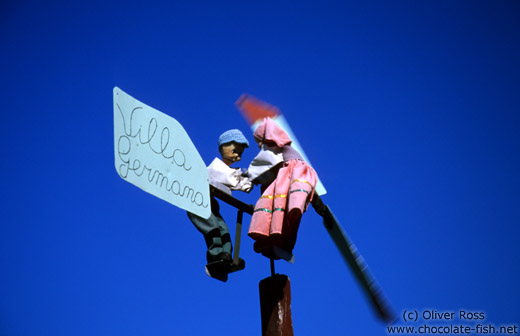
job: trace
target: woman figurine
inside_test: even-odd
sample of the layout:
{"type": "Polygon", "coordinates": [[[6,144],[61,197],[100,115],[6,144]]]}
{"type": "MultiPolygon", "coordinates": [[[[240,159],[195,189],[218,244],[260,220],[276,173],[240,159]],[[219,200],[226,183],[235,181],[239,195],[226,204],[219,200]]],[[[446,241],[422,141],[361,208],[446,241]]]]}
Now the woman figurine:
{"type": "Polygon", "coordinates": [[[292,253],[296,240],[297,233],[301,218],[312,198],[317,181],[317,175],[313,168],[305,162],[299,153],[290,146],[292,141],[284,130],[269,118],[265,118],[263,122],[258,126],[254,133],[254,137],[261,150],[252,162],[248,170],[251,180],[262,185],[262,195],[256,204],[248,235],[255,240],[254,249],[268,258],[292,260],[292,253]]]}

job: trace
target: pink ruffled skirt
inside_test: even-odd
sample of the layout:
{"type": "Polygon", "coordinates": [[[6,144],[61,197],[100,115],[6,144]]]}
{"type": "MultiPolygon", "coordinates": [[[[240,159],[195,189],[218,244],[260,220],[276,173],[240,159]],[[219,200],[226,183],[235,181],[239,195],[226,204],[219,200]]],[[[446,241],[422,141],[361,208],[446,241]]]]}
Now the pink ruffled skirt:
{"type": "Polygon", "coordinates": [[[261,250],[263,247],[275,245],[287,251],[291,252],[295,245],[297,232],[302,215],[306,210],[309,204],[312,199],[317,181],[317,175],[313,168],[303,161],[294,159],[286,162],[283,167],[279,170],[276,180],[272,182],[262,195],[255,205],[255,211],[252,217],[248,235],[256,241],[255,248],[261,250]]]}

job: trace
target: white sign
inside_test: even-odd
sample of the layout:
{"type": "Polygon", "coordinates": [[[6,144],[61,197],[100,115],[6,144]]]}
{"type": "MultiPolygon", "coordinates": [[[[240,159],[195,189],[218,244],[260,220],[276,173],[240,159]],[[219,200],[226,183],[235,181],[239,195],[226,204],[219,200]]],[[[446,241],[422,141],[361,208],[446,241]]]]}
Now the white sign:
{"type": "Polygon", "coordinates": [[[113,91],[114,99],[114,135],[115,167],[118,173],[123,179],[152,194],[174,205],[204,218],[208,218],[211,214],[209,193],[209,178],[206,166],[188,135],[181,125],[173,118],[140,102],[116,87],[113,91]]]}

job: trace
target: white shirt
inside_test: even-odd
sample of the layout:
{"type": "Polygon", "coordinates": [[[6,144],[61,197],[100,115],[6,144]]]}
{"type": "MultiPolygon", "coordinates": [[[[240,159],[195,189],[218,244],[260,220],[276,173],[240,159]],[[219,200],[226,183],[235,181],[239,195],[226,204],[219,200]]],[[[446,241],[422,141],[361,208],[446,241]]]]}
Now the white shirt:
{"type": "Polygon", "coordinates": [[[210,184],[230,194],[231,194],[231,190],[238,190],[246,192],[250,191],[252,187],[252,184],[248,177],[242,176],[242,172],[240,168],[232,168],[227,165],[219,158],[215,158],[212,162],[208,167],[208,169],[210,184]]]}
{"type": "Polygon", "coordinates": [[[262,148],[256,157],[252,161],[248,169],[249,178],[253,180],[257,179],[261,175],[265,173],[272,168],[280,163],[284,161],[283,154],[281,149],[277,147],[269,147],[264,144],[262,148]]]}

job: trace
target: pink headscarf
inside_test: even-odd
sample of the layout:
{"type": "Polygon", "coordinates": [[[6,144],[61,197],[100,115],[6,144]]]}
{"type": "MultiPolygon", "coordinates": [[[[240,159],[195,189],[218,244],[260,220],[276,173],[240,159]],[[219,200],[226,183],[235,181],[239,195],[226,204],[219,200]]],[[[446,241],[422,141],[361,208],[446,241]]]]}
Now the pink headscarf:
{"type": "Polygon", "coordinates": [[[254,137],[259,140],[263,142],[274,142],[278,147],[282,147],[286,145],[291,145],[292,141],[284,130],[268,117],[266,117],[262,123],[257,127],[254,133],[254,137]]]}

